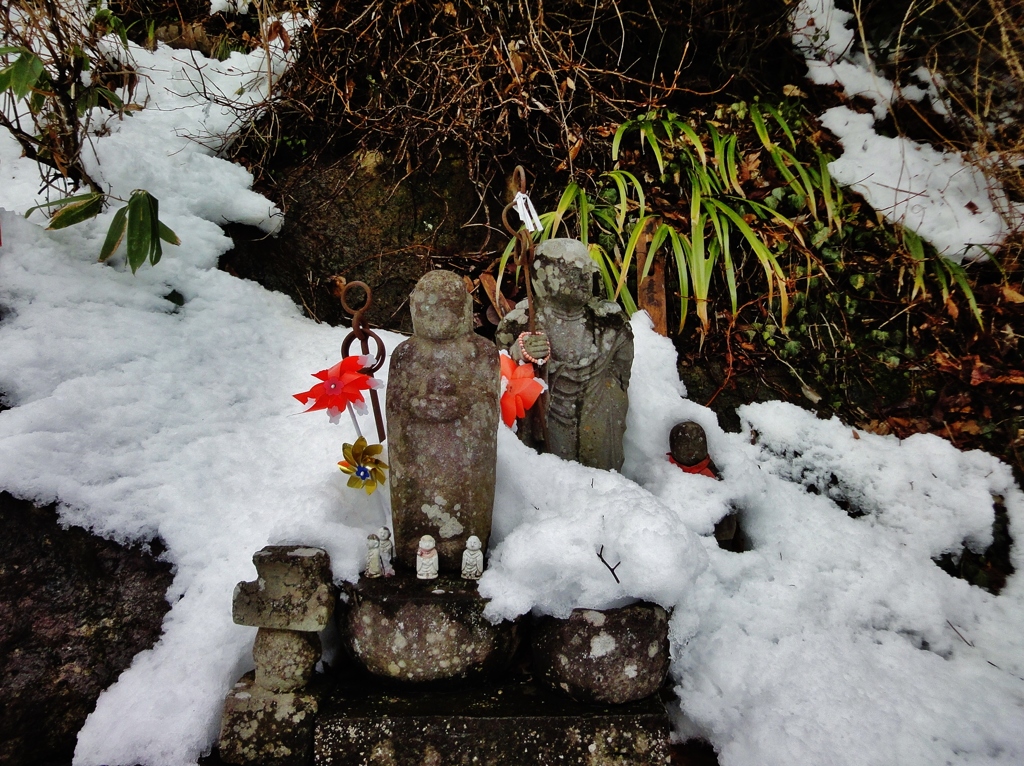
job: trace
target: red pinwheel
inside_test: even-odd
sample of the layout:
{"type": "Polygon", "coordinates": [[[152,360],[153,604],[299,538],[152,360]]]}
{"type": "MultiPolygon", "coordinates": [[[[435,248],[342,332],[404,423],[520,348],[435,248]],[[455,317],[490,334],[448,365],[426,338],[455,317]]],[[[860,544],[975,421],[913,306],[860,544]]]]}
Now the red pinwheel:
{"type": "Polygon", "coordinates": [[[349,356],[329,369],[319,371],[312,375],[322,381],[307,391],[293,396],[304,405],[313,399],[313,405],[305,411],[327,410],[333,421],[350,402],[361,413],[365,412],[365,401],[361,392],[381,385],[380,381],[360,371],[374,363],[373,356],[349,356]]]}
{"type": "Polygon", "coordinates": [[[503,420],[506,425],[515,429],[517,417],[522,419],[547,387],[542,379],[535,377],[533,364],[527,363],[516,364],[506,351],[501,351],[500,356],[502,387],[500,406],[503,420]]]}

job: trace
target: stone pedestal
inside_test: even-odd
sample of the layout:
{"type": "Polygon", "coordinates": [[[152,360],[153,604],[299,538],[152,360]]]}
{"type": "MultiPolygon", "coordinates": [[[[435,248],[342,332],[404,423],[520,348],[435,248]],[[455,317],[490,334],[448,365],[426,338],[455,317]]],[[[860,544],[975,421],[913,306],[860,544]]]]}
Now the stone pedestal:
{"type": "Polygon", "coordinates": [[[485,677],[501,671],[507,666],[519,643],[518,624],[509,622],[491,624],[482,614],[487,601],[478,595],[476,582],[443,575],[435,580],[420,580],[410,573],[401,572],[390,578],[362,578],[357,584],[344,586],[349,602],[337,615],[343,644],[352,658],[371,674],[401,681],[420,682],[485,677]]]}
{"type": "Polygon", "coordinates": [[[664,681],[669,667],[668,613],[658,605],[642,602],[621,608],[600,611],[577,609],[566,619],[543,617],[535,621],[532,645],[533,668],[545,682],[579,701],[615,704],[638,700],[656,693],[664,681]]]}
{"type": "Polygon", "coordinates": [[[668,764],[670,723],[661,699],[655,697],[625,705],[603,707],[581,704],[520,679],[493,686],[446,691],[428,691],[410,687],[399,692],[374,689],[372,685],[341,687],[323,702],[314,737],[314,763],[318,766],[445,766],[456,764],[479,766],[659,766],[668,764]]]}
{"type": "Polygon", "coordinates": [[[308,688],[289,693],[272,692],[256,685],[253,672],[242,677],[226,698],[222,720],[219,747],[220,759],[226,763],[239,764],[259,764],[263,766],[305,766],[312,761],[313,730],[319,706],[320,689],[308,688]]]}

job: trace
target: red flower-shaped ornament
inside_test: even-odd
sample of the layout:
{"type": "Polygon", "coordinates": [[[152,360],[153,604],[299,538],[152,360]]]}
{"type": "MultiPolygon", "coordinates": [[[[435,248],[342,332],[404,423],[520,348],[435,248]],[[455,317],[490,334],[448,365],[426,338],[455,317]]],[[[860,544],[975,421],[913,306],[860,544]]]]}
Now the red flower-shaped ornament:
{"type": "Polygon", "coordinates": [[[303,404],[314,403],[305,411],[326,410],[335,423],[343,409],[351,403],[360,414],[364,414],[367,408],[361,391],[380,387],[381,382],[375,378],[360,371],[374,364],[374,357],[367,355],[349,356],[331,368],[317,372],[312,375],[322,381],[307,391],[293,396],[303,404]]]}
{"type": "Polygon", "coordinates": [[[515,430],[517,418],[523,418],[528,410],[533,406],[538,398],[546,389],[546,385],[542,379],[535,377],[533,364],[527,363],[518,364],[503,350],[500,354],[502,389],[500,401],[501,412],[504,423],[515,430]]]}

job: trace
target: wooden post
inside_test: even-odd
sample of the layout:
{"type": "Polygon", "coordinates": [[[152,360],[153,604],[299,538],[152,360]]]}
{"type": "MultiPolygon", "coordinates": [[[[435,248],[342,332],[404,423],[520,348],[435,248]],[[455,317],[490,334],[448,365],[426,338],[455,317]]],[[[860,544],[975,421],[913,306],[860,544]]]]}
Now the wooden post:
{"type": "MultiPolygon", "coordinates": [[[[651,317],[656,332],[667,337],[667,315],[665,281],[665,258],[656,254],[647,277],[638,286],[638,307],[647,311],[651,317]]],[[[645,225],[645,229],[638,241],[636,250],[638,275],[643,273],[647,259],[647,252],[658,219],[651,219],[645,225]]]]}

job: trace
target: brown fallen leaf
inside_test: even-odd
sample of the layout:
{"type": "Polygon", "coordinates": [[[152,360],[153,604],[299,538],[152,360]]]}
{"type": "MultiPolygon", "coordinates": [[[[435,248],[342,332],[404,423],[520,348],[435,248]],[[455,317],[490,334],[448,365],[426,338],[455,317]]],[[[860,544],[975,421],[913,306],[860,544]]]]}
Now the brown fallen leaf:
{"type": "Polygon", "coordinates": [[[1002,292],[1003,298],[1009,302],[1017,304],[1024,303],[1024,295],[1012,288],[1006,285],[1002,286],[1002,292]]]}

